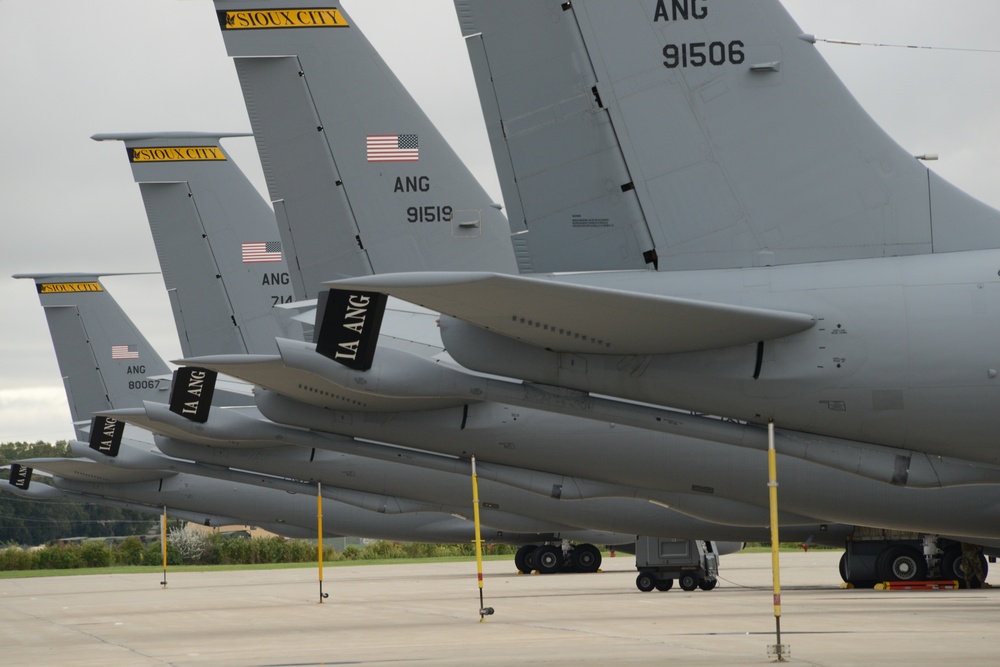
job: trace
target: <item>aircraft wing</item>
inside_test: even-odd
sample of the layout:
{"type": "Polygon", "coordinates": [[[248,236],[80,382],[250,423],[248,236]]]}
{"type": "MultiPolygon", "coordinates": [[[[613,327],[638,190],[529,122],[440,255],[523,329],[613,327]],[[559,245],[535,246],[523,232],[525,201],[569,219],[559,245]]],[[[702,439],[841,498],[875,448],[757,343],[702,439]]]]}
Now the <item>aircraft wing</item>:
{"type": "Polygon", "coordinates": [[[625,291],[531,277],[471,272],[423,272],[375,275],[326,283],[329,287],[342,290],[357,289],[388,294],[533,345],[561,352],[619,354],[664,354],[723,348],[783,337],[808,329],[816,320],[808,314],[625,291]]]}
{"type": "Polygon", "coordinates": [[[122,468],[115,466],[104,465],[87,459],[73,458],[39,458],[16,461],[20,465],[43,471],[55,476],[76,481],[102,483],[133,483],[151,481],[174,476],[174,472],[159,470],[143,470],[122,468]]]}

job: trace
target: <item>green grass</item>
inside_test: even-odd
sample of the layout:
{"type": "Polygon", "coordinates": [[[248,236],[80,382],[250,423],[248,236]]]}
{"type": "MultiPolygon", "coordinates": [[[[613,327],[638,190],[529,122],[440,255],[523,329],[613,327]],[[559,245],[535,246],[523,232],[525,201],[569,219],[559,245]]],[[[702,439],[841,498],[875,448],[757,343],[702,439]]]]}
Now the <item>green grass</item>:
{"type": "MultiPolygon", "coordinates": [[[[163,566],[118,566],[114,567],[0,571],[0,579],[16,579],[34,577],[48,577],[111,574],[138,574],[163,573],[163,566]]],[[[317,562],[294,563],[242,564],[224,565],[169,565],[166,573],[204,572],[317,568],[317,562]]],[[[475,562],[475,557],[459,556],[444,557],[372,559],[344,560],[323,562],[324,569],[342,567],[397,564],[438,563],[459,562],[475,562]]],[[[483,556],[483,561],[513,561],[513,555],[483,556]]]]}

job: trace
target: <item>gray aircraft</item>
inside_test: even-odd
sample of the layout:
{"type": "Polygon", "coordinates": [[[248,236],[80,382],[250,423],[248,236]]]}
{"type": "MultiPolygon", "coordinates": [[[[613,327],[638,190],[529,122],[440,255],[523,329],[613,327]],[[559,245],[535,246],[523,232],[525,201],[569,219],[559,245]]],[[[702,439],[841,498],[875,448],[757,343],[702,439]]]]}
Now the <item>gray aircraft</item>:
{"type": "MultiPolygon", "coordinates": [[[[88,496],[239,518],[240,522],[276,526],[287,524],[301,531],[315,525],[315,480],[328,481],[316,474],[324,466],[307,464],[324,459],[324,454],[284,445],[280,433],[269,452],[260,447],[243,459],[277,463],[281,454],[291,457],[283,470],[254,473],[218,465],[211,466],[170,458],[145,443],[123,437],[124,423],[98,419],[90,429],[89,415],[135,404],[143,394],[163,402],[170,371],[108,293],[97,276],[91,274],[19,275],[34,280],[47,318],[78,434],[88,441],[73,443],[75,452],[96,460],[29,460],[18,462],[24,467],[49,471],[57,488],[88,496]],[[313,473],[300,479],[286,479],[274,474],[309,468],[313,473]]],[[[457,513],[471,507],[471,484],[464,478],[466,506],[455,508],[330,485],[322,490],[329,534],[412,541],[466,542],[472,539],[473,523],[457,513]]],[[[483,539],[518,544],[569,540],[616,544],[631,538],[597,531],[579,530],[513,514],[496,506],[485,510],[502,529],[484,530],[483,539]]],[[[343,455],[325,472],[332,477],[357,473],[359,466],[344,465],[343,455]]],[[[382,464],[382,470],[364,470],[362,477],[380,477],[392,464],[382,464]]],[[[181,452],[186,443],[165,441],[164,446],[181,452]]],[[[235,420],[241,409],[223,411],[235,420]]]]}
{"type": "MultiPolygon", "coordinates": [[[[221,347],[244,352],[273,351],[276,320],[268,311],[287,300],[275,292],[292,283],[278,248],[271,256],[272,262],[246,260],[245,239],[268,238],[275,233],[274,217],[221,145],[222,134],[174,133],[95,134],[95,140],[122,140],[142,195],[185,352],[200,354],[218,352],[221,347]]],[[[453,474],[454,461],[437,465],[444,470],[421,470],[384,461],[319,452],[315,448],[332,447],[320,437],[302,443],[303,435],[254,419],[254,411],[226,412],[191,434],[143,417],[149,412],[170,419],[166,404],[150,403],[143,409],[106,413],[142,425],[162,437],[155,439],[159,449],[180,458],[265,473],[262,483],[274,485],[273,476],[324,482],[326,496],[380,512],[444,511],[450,514],[468,514],[470,486],[468,472],[453,474]],[[255,441],[251,451],[226,449],[248,435],[255,441]],[[205,428],[213,428],[212,447],[192,446],[191,442],[206,442],[205,428]],[[270,448],[263,434],[270,434],[270,448]]],[[[540,532],[536,541],[559,541],[573,569],[597,569],[601,556],[591,544],[569,545],[570,539],[620,544],[636,533],[630,522],[623,535],[603,530],[591,533],[572,526],[591,514],[603,517],[599,523],[609,524],[612,516],[630,517],[627,521],[676,534],[702,523],[683,516],[671,522],[672,513],[639,501],[601,501],[596,509],[554,503],[547,509],[522,491],[485,480],[481,492],[488,499],[481,514],[485,525],[510,533],[540,532]]],[[[137,453],[99,460],[110,465],[163,468],[169,461],[137,453]]],[[[75,305],[85,318],[97,303],[80,299],[75,305]]],[[[199,471],[211,477],[216,468],[199,471]]],[[[116,319],[128,319],[118,311],[116,319]]]]}
{"type": "Polygon", "coordinates": [[[499,12],[488,3],[468,2],[463,24],[489,55],[493,24],[500,25],[496,58],[488,60],[495,85],[518,100],[533,99],[542,88],[508,74],[505,67],[544,60],[565,77],[569,55],[548,59],[544,53],[557,42],[578,56],[581,48],[597,63],[599,114],[619,136],[643,136],[643,147],[622,147],[624,164],[635,167],[629,191],[678,208],[668,214],[649,204],[638,222],[667,239],[654,246],[661,267],[686,268],[519,276],[485,274],[411,274],[350,280],[342,288],[391,294],[444,313],[441,335],[451,356],[466,368],[556,386],[717,415],[804,434],[833,448],[844,439],[860,451],[894,452],[892,481],[906,485],[910,462],[925,454],[978,462],[993,475],[1000,457],[991,440],[1000,418],[988,408],[997,396],[998,359],[985,332],[996,326],[1000,214],[951,187],[891,141],[857,106],[778,2],[654,3],[581,2],[559,10],[558,3],[521,3],[518,11],[499,12]],[[544,11],[561,19],[545,25],[574,36],[528,48],[512,37],[525,16],[544,11]],[[695,118],[702,126],[696,133],[655,131],[656,118],[695,118]],[[706,232],[689,243],[669,240],[685,225],[706,232]],[[731,199],[732,220],[702,202],[731,199]],[[699,55],[674,63],[673,52],[692,43],[699,55]],[[714,232],[700,223],[706,214],[722,227],[714,232]]]}
{"type": "MultiPolygon", "coordinates": [[[[760,349],[762,366],[774,360],[775,351],[755,343],[816,328],[809,312],[785,311],[775,308],[741,306],[742,294],[730,303],[629,294],[619,290],[578,287],[588,277],[556,276],[542,282],[520,278],[489,276],[442,275],[399,277],[381,277],[356,281],[352,284],[411,297],[416,290],[442,295],[442,300],[451,300],[447,307],[427,302],[428,306],[447,313],[449,308],[478,308],[488,316],[495,311],[503,312],[504,321],[491,320],[488,326],[506,334],[513,326],[520,336],[545,336],[545,340],[528,339],[557,351],[570,344],[571,353],[562,353],[554,373],[590,375],[590,370],[610,358],[615,361],[615,373],[645,388],[645,375],[658,359],[652,353],[686,348],[682,345],[721,347],[751,341],[750,375],[754,375],[754,362],[760,349]],[[622,336],[628,334],[628,344],[635,346],[616,356],[605,354],[592,359],[587,351],[600,344],[607,350],[612,341],[605,330],[610,328],[622,336]],[[506,303],[517,303],[519,307],[547,309],[546,313],[574,326],[555,327],[539,313],[522,319],[518,312],[509,313],[504,310],[506,303]],[[594,318],[592,313],[607,311],[607,322],[594,318]],[[521,293],[521,285],[532,289],[521,293]],[[582,325],[596,321],[589,329],[582,325]],[[563,296],[576,298],[567,303],[563,296]],[[540,290],[537,299],[531,290],[540,290]],[[584,322],[570,321],[572,316],[584,322]]],[[[580,394],[521,390],[521,400],[490,386],[491,395],[483,391],[484,385],[448,373],[438,364],[397,364],[405,358],[393,353],[392,361],[363,376],[356,370],[339,371],[308,356],[309,347],[288,345],[281,352],[280,365],[323,378],[318,382],[314,376],[309,384],[295,386],[294,372],[279,379],[275,358],[196,360],[272,388],[298,401],[328,408],[344,407],[342,400],[344,386],[358,392],[351,396],[365,398],[364,405],[368,410],[412,409],[440,407],[450,399],[455,407],[473,405],[491,396],[518,405],[529,405],[650,428],[743,446],[760,447],[764,441],[752,426],[725,423],[676,413],[654,412],[640,406],[618,403],[610,405],[580,394]],[[369,385],[359,389],[362,377],[369,385]],[[376,376],[378,388],[370,386],[376,376]]],[[[868,442],[848,442],[829,436],[820,438],[782,431],[782,441],[791,455],[883,481],[919,487],[977,483],[996,481],[996,470],[991,466],[969,466],[964,462],[878,446],[868,442]]],[[[466,353],[481,356],[497,352],[504,362],[490,361],[492,371],[504,375],[528,376],[510,371],[547,352],[501,338],[504,347],[491,346],[466,353]]],[[[324,419],[322,412],[311,415],[309,410],[287,406],[283,418],[294,423],[362,431],[366,428],[350,422],[346,412],[336,418],[324,419]],[[350,426],[334,423],[337,418],[350,426]]],[[[885,492],[894,499],[891,505],[911,514],[914,502],[925,503],[927,496],[890,491],[885,492]]],[[[258,402],[266,414],[282,421],[276,408],[281,398],[258,391],[258,402]]],[[[613,279],[621,281],[666,278],[649,272],[617,274],[613,279]]],[[[943,516],[938,528],[943,532],[971,529],[968,523],[960,530],[943,516]]],[[[898,510],[879,507],[866,510],[880,516],[879,522],[898,510]]],[[[979,535],[993,536],[984,516],[976,518],[985,527],[972,529],[979,535]]],[[[396,413],[392,418],[397,425],[418,423],[419,415],[412,415],[410,422],[396,413]]],[[[471,328],[446,319],[444,331],[471,328]]],[[[744,280],[761,280],[752,273],[725,272],[721,275],[745,276],[744,280]]],[[[821,499],[827,510],[837,503],[834,493],[821,499]]],[[[459,350],[459,360],[465,362],[454,339],[446,339],[450,353],[459,350]]],[[[686,491],[699,487],[716,492],[715,486],[687,484],[686,491]]],[[[857,521],[864,510],[856,508],[848,510],[857,521]]],[[[453,423],[467,424],[462,411],[453,423]]],[[[700,272],[688,279],[692,283],[706,275],[700,272]]],[[[473,327],[472,334],[490,336],[473,327]]],[[[908,519],[903,522],[913,529],[915,522],[908,519]]],[[[563,384],[546,377],[548,384],[563,384]]],[[[670,281],[684,273],[670,274],[670,281]]],[[[828,410],[838,411],[836,401],[828,410]]],[[[988,488],[982,498],[991,499],[988,488]]],[[[785,387],[799,387],[785,381],[785,387]]],[[[900,520],[898,513],[889,523],[900,520]]],[[[440,412],[428,421],[442,417],[440,412]]],[[[809,498],[799,499],[808,505],[809,498]]],[[[816,465],[812,470],[824,471],[816,465]]],[[[427,298],[422,294],[415,301],[427,298]]]]}
{"type": "MultiPolygon", "coordinates": [[[[641,525],[640,518],[655,516],[658,520],[652,521],[647,518],[642,519],[647,530],[666,531],[670,534],[676,534],[678,530],[689,531],[688,526],[692,525],[689,519],[683,518],[671,523],[671,513],[651,506],[646,503],[635,503],[633,500],[615,503],[615,509],[600,513],[593,510],[586,512],[584,507],[568,507],[563,505],[555,515],[566,517],[577,517],[589,515],[607,517],[617,514],[621,517],[628,517],[629,525],[641,525]]],[[[148,159],[141,162],[132,161],[133,171],[140,182],[151,181],[154,188],[161,182],[168,181],[184,185],[177,190],[182,194],[197,190],[193,210],[198,211],[198,198],[207,196],[210,203],[220,200],[229,201],[229,194],[209,193],[203,184],[195,187],[189,183],[185,184],[189,177],[179,173],[178,167],[183,162],[173,159],[148,159]]],[[[438,156],[434,150],[428,150],[420,162],[422,173],[436,175],[419,178],[419,183],[444,181],[445,185],[439,189],[447,196],[469,195],[465,184],[470,177],[464,168],[450,151],[438,156]],[[437,178],[438,173],[452,174],[456,173],[463,178],[455,179],[437,178]],[[458,189],[451,185],[452,180],[457,181],[458,189]]],[[[269,184],[281,183],[283,179],[296,183],[298,189],[295,196],[283,201],[294,209],[301,204],[301,192],[314,192],[324,190],[320,186],[323,173],[302,172],[300,168],[296,173],[298,181],[292,181],[281,171],[268,173],[269,184]]],[[[345,35],[336,55],[341,59],[360,60],[366,62],[378,63],[377,58],[363,37],[354,38],[345,35]]],[[[130,155],[137,150],[151,152],[169,145],[164,138],[140,135],[132,135],[125,138],[130,155]]],[[[310,92],[320,98],[331,97],[336,99],[337,95],[329,95],[330,90],[335,91],[343,87],[345,82],[339,79],[329,84],[330,75],[320,70],[321,76],[318,81],[315,76],[310,82],[310,92]]],[[[416,106],[398,85],[394,84],[383,94],[396,96],[391,105],[397,115],[407,112],[413,117],[416,106]]],[[[291,126],[287,117],[281,118],[281,128],[275,129],[273,117],[254,113],[255,127],[259,129],[262,136],[268,137],[276,134],[280,136],[280,129],[287,131],[291,126]]],[[[311,53],[310,41],[316,38],[305,37],[308,31],[299,31],[293,35],[294,39],[284,38],[286,42],[291,42],[295,48],[286,43],[270,47],[278,53],[289,53],[303,47],[307,53],[311,53]],[[294,42],[300,39],[306,39],[306,45],[294,42]]],[[[191,215],[192,222],[185,224],[185,228],[191,228],[189,235],[200,245],[211,244],[211,234],[206,234],[202,230],[207,229],[209,222],[204,214],[198,219],[191,215]]],[[[330,233],[321,234],[322,226],[314,224],[308,227],[301,223],[297,226],[289,225],[289,232],[301,240],[307,234],[318,241],[327,242],[330,233]]],[[[261,81],[258,69],[250,68],[246,71],[238,65],[245,90],[249,88],[265,90],[265,84],[272,85],[266,77],[261,81]]],[[[146,204],[152,221],[168,220],[177,214],[160,210],[160,203],[167,200],[163,197],[154,199],[146,198],[146,204]]],[[[379,175],[396,183],[406,182],[408,177],[396,175],[388,168],[392,165],[378,165],[379,175]]],[[[355,197],[356,208],[362,209],[373,196],[368,189],[359,189],[355,197]]],[[[323,135],[313,134],[310,126],[309,140],[321,150],[330,150],[323,135]]],[[[266,144],[269,148],[267,164],[273,164],[275,151],[280,149],[281,145],[275,141],[262,141],[258,139],[258,144],[266,144]]],[[[222,305],[219,309],[203,308],[204,313],[225,313],[233,308],[226,305],[227,299],[220,299],[222,305]]],[[[184,147],[186,141],[190,143],[185,135],[174,136],[175,147],[184,147]]],[[[169,268],[165,266],[164,273],[178,275],[184,273],[183,266],[169,268]]],[[[505,248],[509,255],[509,246],[499,246],[495,241],[485,239],[479,242],[481,247],[490,242],[494,248],[505,248]]],[[[203,153],[210,155],[221,149],[213,148],[194,152],[199,156],[203,153]]],[[[133,420],[133,423],[139,423],[139,417],[135,415],[125,416],[117,412],[120,418],[133,420]]],[[[465,237],[459,236],[454,248],[461,249],[466,242],[465,237]]],[[[373,122],[353,109],[351,117],[357,116],[367,123],[373,122]]],[[[338,153],[334,161],[352,164],[351,159],[346,160],[338,153]]],[[[180,208],[185,211],[192,208],[181,197],[180,208]]],[[[439,484],[424,486],[436,489],[439,495],[443,487],[439,484]]],[[[174,157],[175,153],[168,150],[161,150],[166,157],[174,157]]],[[[100,135],[94,138],[121,138],[114,135],[100,135]]],[[[327,258],[326,265],[332,268],[336,263],[327,258]]],[[[723,527],[712,527],[709,532],[728,529],[723,527]]],[[[224,254],[225,248],[221,248],[213,252],[218,255],[224,254]]],[[[232,462],[236,453],[225,454],[232,462]]],[[[507,255],[502,252],[496,252],[497,257],[503,258],[507,255]]],[[[219,162],[204,162],[206,168],[219,162]]],[[[527,477],[527,471],[519,471],[520,477],[527,477]]],[[[366,89],[379,88],[370,82],[366,89]]],[[[540,515],[545,515],[537,507],[533,512],[540,515]]],[[[299,146],[304,151],[315,150],[312,146],[308,148],[299,146]]],[[[164,233],[154,231],[154,239],[164,233]]],[[[143,186],[144,197],[150,186],[143,186]]],[[[327,268],[327,275],[338,272],[327,268]]],[[[603,518],[599,521],[606,525],[610,522],[603,518]]],[[[434,149],[436,144],[430,141],[429,148],[434,149]]],[[[385,200],[384,194],[375,197],[380,200],[385,200]]],[[[300,284],[294,277],[290,280],[294,284],[300,284]]],[[[344,128],[344,132],[353,131],[353,128],[344,128]]],[[[164,253],[160,252],[161,263],[164,259],[164,253]]],[[[296,114],[292,114],[289,118],[299,118],[296,114]]],[[[169,432],[177,434],[176,427],[169,432]]],[[[624,519],[619,519],[617,524],[621,525],[624,519]]],[[[483,196],[477,186],[479,197],[483,196]]],[[[455,263],[461,266],[464,260],[455,263]]],[[[236,297],[231,297],[227,300],[234,301],[236,297]]],[[[506,503],[504,507],[510,507],[511,503],[506,503]]],[[[341,111],[341,117],[348,115],[341,111]]],[[[435,245],[440,246],[442,242],[438,241],[435,245]]],[[[462,485],[468,484],[463,478],[462,485]]],[[[229,213],[228,218],[236,217],[229,213]]],[[[612,503],[603,503],[606,507],[612,503]]],[[[810,521],[814,527],[816,521],[810,521]]],[[[295,263],[297,269],[300,262],[295,263]]],[[[749,537],[750,533],[742,533],[749,537]]],[[[248,104],[251,99],[248,94],[248,104]]],[[[218,329],[224,328],[219,324],[218,329]]],[[[162,425],[158,428],[163,431],[162,425]]],[[[300,139],[300,143],[306,140],[300,139]]],[[[476,191],[470,193],[475,195],[476,191]]]]}
{"type": "MultiPolygon", "coordinates": [[[[159,449],[180,458],[212,463],[213,468],[199,468],[123,445],[119,454],[109,459],[84,448],[82,453],[107,464],[159,471],[187,471],[207,476],[221,475],[226,480],[274,487],[289,483],[273,476],[324,482],[324,496],[383,513],[442,511],[442,503],[451,503],[445,511],[467,513],[469,478],[450,471],[468,466],[453,460],[435,461],[436,470],[421,470],[377,460],[325,453],[322,449],[338,449],[327,440],[280,428],[231,409],[187,432],[162,421],[174,415],[161,403],[147,403],[143,410],[131,411],[127,421],[149,425],[140,418],[151,412],[160,417],[152,422],[159,449]],[[267,475],[251,478],[233,472],[234,468],[259,471],[267,475]],[[423,502],[399,497],[400,493],[422,497],[423,502]],[[249,436],[251,450],[229,448],[246,445],[249,436]],[[215,447],[192,446],[192,442],[209,443],[215,447]]],[[[123,136],[130,159],[138,150],[155,154],[131,165],[143,193],[155,240],[174,230],[191,228],[188,234],[217,263],[234,254],[240,238],[261,234],[251,223],[235,231],[223,224],[235,217],[223,204],[242,194],[227,188],[230,183],[245,182],[237,167],[223,158],[204,162],[201,155],[226,156],[218,142],[219,135],[176,133],[165,135],[148,134],[123,136]],[[173,201],[158,195],[157,188],[166,183],[180,188],[182,196],[173,201]],[[188,223],[180,214],[196,211],[198,217],[188,223]],[[176,154],[185,150],[197,159],[186,160],[176,154]],[[201,201],[216,202],[215,207],[203,206],[201,201]],[[155,159],[161,153],[169,159],[155,159]]],[[[690,535],[703,528],[706,536],[764,537],[764,531],[710,525],[641,501],[621,499],[572,504],[542,500],[490,480],[491,471],[488,463],[483,470],[484,524],[508,532],[549,529],[536,539],[562,541],[585,539],[613,543],[629,541],[628,535],[589,532],[544,522],[555,520],[614,526],[618,531],[690,535]]],[[[236,312],[246,311],[243,301],[262,297],[250,290],[226,292],[233,279],[259,283],[261,277],[234,270],[213,281],[220,289],[209,291],[205,299],[215,298],[220,308],[197,310],[198,316],[187,315],[183,320],[199,331],[225,331],[231,320],[236,327],[236,312]]],[[[185,249],[185,244],[158,242],[159,254],[165,276],[206,273],[185,249]]],[[[577,569],[599,565],[594,547],[580,545],[568,550],[568,561],[577,569]]],[[[74,305],[84,320],[110,321],[104,313],[89,313],[94,301],[80,300],[74,305]]],[[[205,337],[182,336],[188,349],[212,350],[215,344],[205,337]]],[[[254,323],[240,320],[242,338],[255,341],[259,337],[242,332],[254,323]]],[[[175,286],[175,301],[191,296],[175,286]]],[[[804,540],[819,529],[798,530],[804,540]]],[[[528,479],[530,471],[504,471],[528,479]]],[[[108,413],[123,418],[122,410],[108,413]]],[[[399,458],[398,449],[388,459],[399,458]]]]}
{"type": "MultiPolygon", "coordinates": [[[[206,422],[195,424],[169,411],[164,403],[145,402],[143,408],[103,413],[157,433],[157,448],[178,459],[194,460],[230,469],[253,470],[282,477],[322,481],[332,497],[384,512],[441,510],[444,502],[453,513],[465,512],[468,504],[468,463],[406,451],[405,457],[421,462],[421,467],[400,466],[398,449],[293,431],[261,420],[245,411],[215,411],[206,422]],[[379,495],[351,495],[349,489],[379,495]]],[[[582,537],[586,534],[568,525],[585,526],[606,531],[589,539],[627,540],[621,533],[737,539],[764,539],[764,528],[712,525],[643,501],[627,499],[629,489],[616,490],[623,498],[564,503],[523,493],[517,486],[544,484],[538,472],[483,463],[480,469],[484,524],[506,531],[540,529],[539,521],[558,521],[563,525],[546,527],[565,544],[569,536],[582,537]],[[501,483],[507,479],[515,480],[513,486],[501,483]],[[523,517],[535,517],[530,524],[523,517]]],[[[233,233],[223,223],[235,217],[222,205],[210,210],[197,204],[202,197],[211,202],[228,202],[242,193],[227,189],[229,183],[245,180],[236,165],[219,159],[205,165],[198,160],[187,170],[185,160],[173,159],[162,165],[153,160],[131,164],[143,195],[155,239],[164,234],[159,228],[167,221],[176,229],[177,211],[203,210],[192,232],[195,241],[206,247],[205,257],[225,257],[233,233]],[[184,183],[183,191],[197,191],[193,208],[181,197],[179,206],[160,197],[147,197],[147,182],[155,185],[167,181],[184,183]]],[[[199,309],[199,321],[184,319],[203,331],[224,330],[245,298],[261,300],[261,296],[247,290],[227,291],[232,281],[261,282],[261,277],[237,271],[217,279],[219,309],[199,309]]],[[[221,152],[217,135],[173,133],[169,135],[143,134],[124,137],[127,153],[164,146],[173,141],[198,155],[221,152]]],[[[165,275],[205,272],[180,244],[162,244],[159,258],[165,275]]],[[[800,524],[790,529],[789,539],[835,542],[844,534],[844,527],[818,526],[816,521],[789,516],[800,524]]],[[[150,466],[157,470],[168,464],[161,459],[143,460],[133,455],[116,457],[115,465],[150,466]]],[[[566,546],[567,562],[579,569],[579,555],[593,554],[595,550],[587,545],[566,546]]],[[[188,348],[213,349],[201,339],[188,343],[188,348]]],[[[248,232],[240,228],[241,239],[260,230],[248,232]]]]}
{"type": "MultiPolygon", "coordinates": [[[[2,487],[6,491],[24,487],[23,497],[69,499],[118,506],[125,505],[155,513],[163,513],[210,526],[235,525],[258,526],[287,537],[315,538],[317,534],[317,508],[315,496],[209,478],[201,474],[181,473],[164,470],[132,470],[105,465],[83,458],[21,459],[12,468],[9,484],[2,487]],[[48,473],[52,485],[32,483],[27,487],[21,479],[36,470],[48,473]]],[[[461,543],[470,540],[472,533],[467,521],[438,514],[428,514],[425,520],[415,524],[410,517],[391,516],[373,526],[369,521],[371,512],[323,498],[324,536],[334,537],[354,534],[353,529],[363,529],[373,537],[395,540],[405,533],[420,541],[461,543]]]]}

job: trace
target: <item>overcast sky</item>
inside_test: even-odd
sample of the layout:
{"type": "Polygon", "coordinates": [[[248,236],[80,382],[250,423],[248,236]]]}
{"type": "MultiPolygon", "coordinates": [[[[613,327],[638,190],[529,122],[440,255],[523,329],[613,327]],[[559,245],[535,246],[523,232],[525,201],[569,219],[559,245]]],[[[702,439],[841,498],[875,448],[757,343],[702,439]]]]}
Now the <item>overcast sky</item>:
{"type": "MultiPolygon", "coordinates": [[[[146,272],[159,270],[140,197],[121,144],[91,142],[93,133],[157,130],[250,131],[234,68],[223,47],[211,0],[0,0],[0,303],[0,441],[72,438],[69,412],[44,317],[31,282],[9,279],[12,273],[50,271],[146,272]]],[[[915,154],[937,152],[942,159],[931,167],[961,188],[1000,209],[995,162],[1000,143],[1000,54],[822,45],[817,46],[869,113],[905,148],[915,154]]],[[[343,5],[497,202],[501,200],[469,67],[451,0],[344,0],[343,5]]],[[[826,38],[984,50],[994,49],[1000,6],[998,0],[784,0],[804,32],[826,38]]],[[[160,276],[106,278],[105,283],[165,358],[179,358],[180,350],[160,276]]],[[[260,189],[266,192],[252,139],[231,139],[226,146],[260,189]]]]}

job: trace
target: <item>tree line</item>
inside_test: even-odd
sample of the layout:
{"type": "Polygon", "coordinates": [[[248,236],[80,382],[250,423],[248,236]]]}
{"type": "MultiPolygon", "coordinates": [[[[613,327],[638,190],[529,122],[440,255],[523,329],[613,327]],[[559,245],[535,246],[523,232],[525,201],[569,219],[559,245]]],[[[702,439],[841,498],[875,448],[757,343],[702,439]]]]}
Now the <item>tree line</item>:
{"type": "MultiPolygon", "coordinates": [[[[0,544],[37,545],[68,537],[107,537],[143,534],[158,527],[159,518],[146,513],[74,501],[43,501],[19,497],[5,490],[0,495],[0,544]]],[[[0,466],[5,466],[13,461],[31,458],[72,457],[67,441],[59,441],[54,444],[38,441],[33,443],[13,442],[0,444],[0,466]]],[[[45,482],[37,476],[32,479],[32,485],[45,482]]],[[[0,487],[7,487],[7,478],[0,480],[0,487]]]]}

